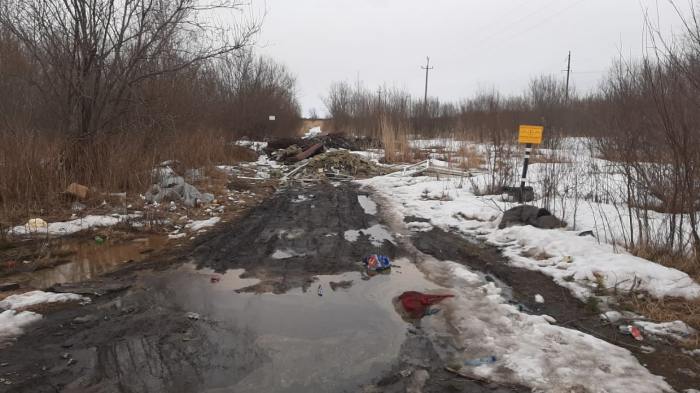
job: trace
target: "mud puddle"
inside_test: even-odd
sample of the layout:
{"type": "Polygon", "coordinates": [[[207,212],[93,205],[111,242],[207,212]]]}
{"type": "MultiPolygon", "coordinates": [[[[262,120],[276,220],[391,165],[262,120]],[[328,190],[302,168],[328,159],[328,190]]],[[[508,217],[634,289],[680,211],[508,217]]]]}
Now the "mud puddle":
{"type": "Polygon", "coordinates": [[[241,278],[242,268],[219,275],[210,270],[199,270],[187,265],[176,271],[155,277],[150,285],[168,294],[173,302],[187,312],[196,313],[202,322],[213,321],[251,334],[255,345],[265,353],[268,360],[241,380],[218,386],[203,386],[201,391],[272,392],[353,391],[390,371],[399,355],[409,325],[396,313],[392,300],[404,291],[411,290],[426,291],[441,289],[437,285],[426,280],[423,274],[406,258],[395,261],[396,267],[388,274],[378,275],[368,279],[357,272],[316,276],[309,289],[295,288],[283,294],[236,292],[248,286],[257,284],[257,279],[241,278]]]}
{"type": "Polygon", "coordinates": [[[72,283],[87,281],[117,270],[126,263],[143,261],[153,252],[162,248],[167,242],[167,236],[153,235],[129,241],[112,241],[108,240],[100,244],[93,239],[86,239],[64,240],[51,251],[49,257],[37,260],[28,264],[27,268],[35,270],[20,273],[4,278],[4,281],[17,282],[23,285],[37,289],[45,289],[57,284],[72,283]]]}

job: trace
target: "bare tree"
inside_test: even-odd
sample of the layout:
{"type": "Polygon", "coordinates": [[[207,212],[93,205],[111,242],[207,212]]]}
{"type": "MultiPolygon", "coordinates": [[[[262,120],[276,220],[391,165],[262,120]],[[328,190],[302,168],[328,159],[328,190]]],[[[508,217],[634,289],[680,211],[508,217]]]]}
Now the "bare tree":
{"type": "Polygon", "coordinates": [[[68,133],[79,142],[89,141],[95,134],[118,126],[118,121],[136,104],[135,91],[147,80],[178,71],[212,58],[240,50],[249,44],[259,28],[259,23],[252,20],[245,20],[231,27],[212,24],[212,12],[224,10],[241,10],[244,4],[237,1],[220,0],[213,2],[190,0],[5,0],[0,7],[0,26],[15,38],[36,69],[31,82],[52,105],[58,120],[55,126],[68,133]]]}

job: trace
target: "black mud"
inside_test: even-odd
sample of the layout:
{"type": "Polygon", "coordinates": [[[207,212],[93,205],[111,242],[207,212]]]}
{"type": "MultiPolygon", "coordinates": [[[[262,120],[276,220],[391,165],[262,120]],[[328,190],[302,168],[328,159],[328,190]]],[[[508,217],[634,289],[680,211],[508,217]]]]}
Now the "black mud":
{"type": "MultiPolygon", "coordinates": [[[[0,392],[229,392],[232,386],[243,386],[246,392],[264,383],[258,376],[274,377],[287,371],[278,364],[280,353],[268,350],[271,338],[297,352],[307,352],[331,362],[364,358],[366,352],[376,357],[385,341],[395,342],[394,353],[375,365],[379,373],[348,381],[342,366],[336,375],[346,383],[341,387],[332,380],[319,380],[312,369],[308,375],[292,375],[293,382],[282,390],[277,385],[273,391],[296,392],[320,391],[335,392],[359,391],[372,392],[520,392],[526,390],[468,380],[447,372],[424,332],[403,322],[392,310],[361,300],[363,288],[383,288],[407,280],[411,268],[405,266],[395,276],[361,277],[359,262],[366,253],[381,253],[394,257],[402,252],[387,240],[378,245],[362,234],[353,243],[344,239],[346,230],[359,230],[380,223],[380,217],[366,214],[357,201],[358,190],[354,187],[325,185],[313,188],[282,191],[237,222],[223,225],[195,242],[193,250],[175,250],[82,285],[69,284],[62,287],[92,296],[91,305],[58,309],[27,329],[11,346],[0,350],[0,392]],[[237,292],[224,286],[228,269],[246,269],[246,275],[262,281],[252,291],[284,293],[280,295],[237,292]],[[322,279],[328,290],[323,297],[298,289],[307,285],[316,275],[344,274],[322,279]],[[183,261],[214,270],[223,276],[219,283],[210,282],[210,273],[182,272],[183,261]],[[279,250],[295,255],[281,259],[270,256],[279,250]],[[359,343],[353,347],[342,341],[347,337],[359,343]],[[291,326],[297,336],[284,336],[291,326]]],[[[363,362],[351,360],[348,369],[363,362]]]]}
{"type": "Polygon", "coordinates": [[[389,241],[383,241],[380,245],[372,243],[366,235],[361,234],[355,242],[345,240],[345,232],[349,230],[361,230],[379,223],[377,217],[366,214],[357,199],[358,193],[355,187],[344,184],[338,185],[322,184],[317,187],[292,189],[276,195],[242,219],[228,225],[193,251],[193,258],[200,267],[211,268],[219,272],[239,268],[246,269],[245,277],[255,277],[264,281],[253,290],[282,293],[291,288],[308,285],[312,276],[319,274],[333,274],[359,269],[362,258],[369,254],[379,253],[394,258],[398,252],[397,247],[389,241]]]}
{"type": "Polygon", "coordinates": [[[590,334],[631,351],[641,364],[654,374],[663,376],[672,387],[680,391],[693,388],[697,389],[700,385],[700,363],[677,347],[669,345],[663,341],[652,341],[651,337],[640,343],[630,336],[621,334],[617,326],[601,321],[599,312],[576,298],[565,288],[558,285],[549,277],[539,272],[511,266],[497,248],[437,229],[427,232],[419,232],[414,237],[413,243],[419,250],[440,260],[450,260],[495,277],[511,288],[513,297],[525,310],[535,314],[545,314],[554,317],[558,324],[590,334]],[[543,295],[546,304],[539,304],[534,301],[535,294],[543,295]],[[656,352],[646,353],[641,350],[642,345],[653,346],[656,352]]]}

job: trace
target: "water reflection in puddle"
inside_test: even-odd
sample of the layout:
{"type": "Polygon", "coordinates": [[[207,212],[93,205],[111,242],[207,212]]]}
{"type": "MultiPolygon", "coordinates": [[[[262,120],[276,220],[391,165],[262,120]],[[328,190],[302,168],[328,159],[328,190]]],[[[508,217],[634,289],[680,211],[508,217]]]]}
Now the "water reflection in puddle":
{"type": "Polygon", "coordinates": [[[317,276],[318,280],[305,292],[299,288],[281,295],[269,294],[236,293],[235,290],[257,284],[257,279],[240,279],[242,269],[231,270],[218,281],[212,280],[213,272],[187,265],[170,274],[153,278],[161,282],[152,286],[163,289],[183,310],[200,314],[204,320],[217,321],[253,333],[255,344],[267,353],[270,360],[243,379],[226,386],[204,386],[200,391],[271,392],[347,391],[352,391],[387,372],[398,357],[400,348],[405,338],[407,325],[396,312],[392,303],[393,298],[408,290],[428,291],[441,288],[430,281],[411,263],[404,258],[394,262],[400,267],[392,269],[391,274],[377,276],[364,281],[358,271],[332,276],[317,276]],[[351,287],[332,290],[330,282],[353,281],[351,287]],[[317,289],[320,284],[323,295],[319,296],[317,289]]]}
{"type": "Polygon", "coordinates": [[[132,261],[141,261],[148,257],[151,251],[162,248],[167,243],[167,238],[163,236],[150,236],[131,241],[116,243],[107,242],[103,244],[98,244],[91,239],[82,239],[78,241],[66,241],[51,252],[56,255],[66,255],[67,262],[59,264],[54,267],[46,268],[27,273],[21,273],[14,277],[10,277],[10,281],[20,282],[37,289],[45,289],[56,284],[82,282],[116,270],[125,263],[132,261]]]}

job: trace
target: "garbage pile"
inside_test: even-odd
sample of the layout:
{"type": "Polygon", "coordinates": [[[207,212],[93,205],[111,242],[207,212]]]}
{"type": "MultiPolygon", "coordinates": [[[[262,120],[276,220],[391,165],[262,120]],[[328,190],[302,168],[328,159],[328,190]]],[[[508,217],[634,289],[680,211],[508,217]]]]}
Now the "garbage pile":
{"type": "Polygon", "coordinates": [[[507,227],[531,225],[537,228],[546,229],[552,229],[565,227],[566,223],[554,216],[546,209],[528,205],[521,205],[505,211],[499,225],[499,229],[503,229],[507,227]]]}
{"type": "Polygon", "coordinates": [[[174,171],[167,163],[163,163],[162,165],[154,170],[156,181],[145,194],[145,200],[149,203],[153,203],[170,202],[181,203],[188,207],[194,207],[200,204],[208,204],[214,200],[214,195],[209,193],[201,193],[197,188],[186,182],[182,176],[178,176],[174,171]]]}
{"type": "Polygon", "coordinates": [[[369,161],[362,157],[345,150],[334,150],[314,156],[291,172],[286,176],[290,177],[306,179],[351,180],[357,177],[370,177],[379,175],[388,172],[381,167],[369,161]]]}
{"type": "Polygon", "coordinates": [[[324,135],[313,133],[301,138],[281,138],[269,142],[265,148],[264,152],[278,162],[290,163],[294,163],[331,149],[344,149],[354,151],[362,150],[362,146],[378,145],[378,142],[367,138],[352,137],[339,133],[324,135]]]}

